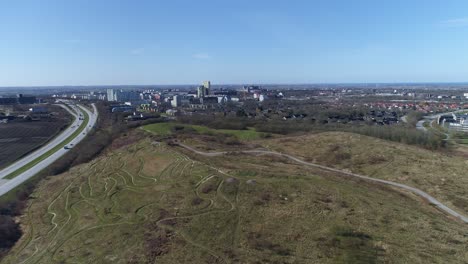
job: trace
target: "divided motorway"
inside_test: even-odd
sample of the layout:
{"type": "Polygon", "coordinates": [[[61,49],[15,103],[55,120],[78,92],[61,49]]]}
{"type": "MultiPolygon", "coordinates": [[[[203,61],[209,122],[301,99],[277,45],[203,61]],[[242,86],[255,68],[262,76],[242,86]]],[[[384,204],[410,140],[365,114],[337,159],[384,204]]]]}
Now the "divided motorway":
{"type": "Polygon", "coordinates": [[[59,135],[42,147],[0,171],[0,197],[35,175],[48,166],[67,153],[68,150],[60,146],[65,143],[69,146],[74,146],[87,136],[87,135],[96,124],[98,113],[96,106],[92,103],[93,112],[81,105],[77,105],[66,103],[68,105],[60,104],[61,108],[62,107],[75,117],[74,122],[65,130],[59,135]],[[77,133],[79,129],[85,126],[81,132],[77,133]],[[89,118],[83,118],[86,114],[89,118]],[[86,121],[86,125],[82,123],[86,121]],[[32,162],[34,166],[30,166],[32,162]]]}
{"type": "Polygon", "coordinates": [[[454,112],[446,112],[448,113],[443,113],[426,116],[423,117],[423,119],[419,120],[416,125],[416,128],[421,131],[426,132],[428,131],[426,127],[424,125],[425,122],[429,122],[430,123],[434,120],[439,118],[441,116],[447,114],[456,113],[454,112]]]}
{"type": "MultiPolygon", "coordinates": [[[[429,132],[429,131],[424,125],[425,122],[428,122],[430,127],[433,128],[433,121],[444,115],[447,115],[459,113],[466,112],[466,109],[461,109],[463,110],[458,110],[454,111],[441,113],[427,116],[424,116],[423,119],[419,120],[416,125],[416,128],[421,131],[424,132],[429,132]]],[[[446,138],[444,139],[446,140],[450,140],[450,134],[441,132],[439,132],[444,134],[446,138]]]]}

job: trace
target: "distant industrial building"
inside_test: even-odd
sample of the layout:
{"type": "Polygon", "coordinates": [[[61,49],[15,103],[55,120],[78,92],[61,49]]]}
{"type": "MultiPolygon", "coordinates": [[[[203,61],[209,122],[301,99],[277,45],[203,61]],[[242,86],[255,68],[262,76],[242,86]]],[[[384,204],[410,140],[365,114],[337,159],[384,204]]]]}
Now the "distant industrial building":
{"type": "Polygon", "coordinates": [[[32,104],[36,103],[36,97],[32,96],[23,96],[23,94],[19,94],[15,97],[0,97],[0,105],[6,105],[25,104],[32,104]]]}
{"type": "Polygon", "coordinates": [[[30,112],[36,114],[40,114],[47,113],[49,112],[47,108],[48,107],[41,106],[37,106],[39,107],[33,107],[29,109],[30,112]]]}
{"type": "Polygon", "coordinates": [[[11,105],[18,104],[18,102],[17,98],[13,98],[7,97],[9,98],[0,98],[0,105],[11,105]]]}
{"type": "Polygon", "coordinates": [[[32,104],[36,103],[36,97],[32,96],[23,96],[23,94],[18,94],[17,97],[18,103],[21,104],[32,104]]]}
{"type": "Polygon", "coordinates": [[[75,93],[70,96],[71,99],[86,100],[105,100],[106,96],[106,94],[105,94],[90,92],[91,93],[87,93],[77,94],[75,93]]]}
{"type": "Polygon", "coordinates": [[[196,98],[192,100],[191,101],[189,105],[190,108],[195,109],[210,109],[214,108],[219,104],[218,97],[202,97],[200,98],[196,98]]]}
{"type": "Polygon", "coordinates": [[[139,92],[129,91],[122,91],[118,93],[117,94],[117,101],[122,102],[130,102],[132,103],[137,102],[141,102],[142,100],[139,92]]]}
{"type": "Polygon", "coordinates": [[[202,97],[204,98],[200,98],[200,103],[206,105],[214,105],[218,104],[218,97],[202,97]]]}
{"type": "Polygon", "coordinates": [[[438,121],[437,119],[438,124],[442,126],[446,126],[447,123],[450,130],[468,132],[468,115],[466,114],[460,114],[450,113],[452,114],[443,115],[439,116],[438,121]]]}
{"type": "Polygon", "coordinates": [[[177,110],[172,109],[168,109],[167,111],[166,109],[166,114],[169,116],[175,116],[179,115],[179,111],[177,110]]]}
{"type": "Polygon", "coordinates": [[[114,102],[129,102],[133,104],[138,103],[142,103],[142,101],[143,101],[139,92],[131,91],[126,91],[111,89],[107,89],[107,101],[114,102]]]}
{"type": "Polygon", "coordinates": [[[111,107],[111,111],[112,113],[123,112],[134,112],[135,110],[135,108],[131,106],[125,105],[119,105],[117,106],[113,106],[111,107]]]}
{"type": "Polygon", "coordinates": [[[194,97],[194,95],[186,94],[176,94],[178,95],[173,95],[171,100],[170,101],[172,107],[188,107],[195,99],[195,101],[199,101],[199,98],[194,97]]]}
{"type": "Polygon", "coordinates": [[[242,92],[249,93],[253,93],[257,91],[260,91],[260,87],[259,86],[255,86],[252,85],[248,86],[243,86],[243,88],[239,91],[242,92]]]}
{"type": "Polygon", "coordinates": [[[217,96],[218,102],[218,104],[222,104],[227,103],[230,99],[230,97],[228,96],[223,95],[221,96],[217,96]]]}

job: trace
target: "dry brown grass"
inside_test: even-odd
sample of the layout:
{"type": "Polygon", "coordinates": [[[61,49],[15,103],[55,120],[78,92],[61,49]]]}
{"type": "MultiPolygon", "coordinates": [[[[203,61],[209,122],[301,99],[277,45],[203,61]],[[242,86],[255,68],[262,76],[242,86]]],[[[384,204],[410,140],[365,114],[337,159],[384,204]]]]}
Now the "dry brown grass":
{"type": "Polygon", "coordinates": [[[21,219],[25,234],[2,263],[17,263],[23,261],[34,263],[216,263],[460,263],[468,259],[466,226],[451,220],[430,206],[422,205],[420,200],[383,186],[341,177],[332,173],[302,166],[267,156],[239,155],[206,158],[175,148],[151,145],[151,140],[143,140],[137,143],[112,151],[89,163],[74,168],[68,172],[42,182],[31,199],[29,209],[21,219]],[[158,181],[139,177],[137,173],[141,167],[141,162],[149,164],[148,175],[154,176],[158,181]]]}
{"type": "Polygon", "coordinates": [[[468,178],[465,173],[468,169],[468,161],[461,157],[444,153],[426,150],[421,148],[387,141],[350,133],[336,132],[323,133],[301,136],[293,138],[264,140],[259,143],[271,149],[299,156],[306,160],[329,166],[352,171],[361,174],[402,183],[419,188],[427,192],[463,213],[468,214],[468,178]]]}

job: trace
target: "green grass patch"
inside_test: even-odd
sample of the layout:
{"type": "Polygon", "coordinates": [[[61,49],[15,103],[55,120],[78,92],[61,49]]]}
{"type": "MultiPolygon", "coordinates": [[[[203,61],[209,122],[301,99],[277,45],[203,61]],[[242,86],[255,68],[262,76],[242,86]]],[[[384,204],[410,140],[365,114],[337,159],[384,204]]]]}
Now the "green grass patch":
{"type": "Polygon", "coordinates": [[[225,134],[234,136],[240,140],[254,140],[267,137],[270,135],[269,133],[259,132],[252,128],[245,130],[218,129],[213,129],[205,126],[195,125],[190,125],[175,123],[157,123],[143,126],[143,130],[153,133],[164,136],[170,135],[176,130],[182,128],[188,128],[192,129],[201,134],[225,134]]]}
{"type": "Polygon", "coordinates": [[[142,128],[146,131],[160,135],[164,136],[172,134],[172,128],[173,128],[175,124],[173,123],[157,123],[155,124],[151,124],[143,126],[142,128]]]}
{"type": "Polygon", "coordinates": [[[17,170],[4,177],[4,179],[13,179],[13,178],[30,169],[39,163],[44,160],[63,147],[68,144],[78,135],[85,129],[89,122],[89,115],[84,111],[83,110],[84,118],[84,119],[79,128],[71,135],[67,138],[61,143],[56,146],[40,156],[24,166],[17,170]]]}
{"type": "Polygon", "coordinates": [[[460,144],[468,144],[468,133],[460,131],[452,130],[451,133],[451,139],[457,143],[460,144]]]}
{"type": "Polygon", "coordinates": [[[459,134],[455,134],[453,137],[455,142],[459,144],[468,144],[468,140],[467,135],[464,136],[459,134]]]}

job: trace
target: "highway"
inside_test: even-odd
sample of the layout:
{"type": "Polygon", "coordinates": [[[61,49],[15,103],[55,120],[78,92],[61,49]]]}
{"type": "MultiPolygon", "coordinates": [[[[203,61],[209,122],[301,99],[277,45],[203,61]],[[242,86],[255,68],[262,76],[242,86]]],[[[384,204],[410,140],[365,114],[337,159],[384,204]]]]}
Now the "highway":
{"type": "Polygon", "coordinates": [[[313,163],[307,162],[291,155],[272,151],[262,150],[248,150],[242,151],[220,152],[202,152],[181,143],[177,142],[178,145],[184,148],[200,155],[212,157],[219,156],[231,153],[259,154],[273,155],[282,157],[287,158],[296,162],[300,164],[317,168],[338,173],[342,175],[354,177],[362,179],[368,181],[375,182],[399,188],[408,191],[417,195],[428,201],[428,202],[442,211],[460,220],[465,223],[468,223],[468,217],[459,213],[448,207],[427,193],[419,189],[407,185],[385,180],[373,178],[366,176],[344,171],[337,169],[313,163]]]}
{"type": "Polygon", "coordinates": [[[427,128],[423,126],[425,125],[423,124],[427,121],[429,120],[427,119],[421,119],[423,120],[419,120],[416,125],[416,127],[419,131],[420,130],[424,132],[427,132],[427,128]]]}
{"type": "Polygon", "coordinates": [[[74,122],[65,130],[59,135],[42,147],[0,171],[0,196],[1,196],[18,186],[44,169],[71,150],[61,148],[31,168],[23,172],[12,179],[5,179],[5,177],[23,167],[49,151],[59,145],[73,134],[80,126],[84,120],[80,120],[78,113],[83,113],[84,110],[88,115],[89,119],[84,130],[80,133],[67,144],[68,146],[75,145],[85,138],[91,129],[96,124],[98,113],[96,106],[92,103],[93,113],[84,106],[78,105],[68,104],[69,107],[73,109],[73,111],[61,103],[60,106],[67,110],[71,114],[75,117],[74,122]]]}
{"type": "Polygon", "coordinates": [[[423,126],[424,122],[428,121],[431,127],[433,127],[432,126],[431,122],[443,115],[447,115],[454,114],[462,112],[466,112],[466,109],[461,109],[463,110],[458,110],[454,111],[441,113],[427,116],[424,116],[423,119],[419,120],[416,125],[416,128],[424,132],[426,132],[428,131],[426,127],[423,126]]]}
{"type": "MultiPolygon", "coordinates": [[[[416,128],[421,131],[424,132],[428,132],[429,130],[423,125],[426,121],[429,122],[429,126],[433,129],[437,129],[435,128],[434,127],[433,122],[441,116],[444,115],[456,114],[457,113],[464,112],[467,110],[465,109],[461,110],[459,110],[455,111],[442,113],[428,116],[424,116],[423,119],[418,121],[416,125],[416,128]]],[[[451,134],[440,131],[437,132],[443,134],[446,138],[443,140],[450,140],[450,135],[451,134]]]]}
{"type": "Polygon", "coordinates": [[[429,122],[430,125],[432,121],[439,118],[440,116],[448,114],[456,113],[457,111],[453,112],[451,112],[436,114],[422,117],[424,118],[420,120],[419,120],[416,125],[416,127],[419,131],[420,130],[424,132],[427,132],[428,130],[424,125],[424,124],[426,121],[429,122]]]}
{"type": "Polygon", "coordinates": [[[408,123],[407,119],[407,115],[401,117],[402,122],[407,123],[408,123]]]}

